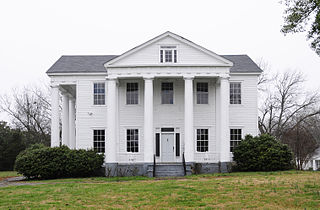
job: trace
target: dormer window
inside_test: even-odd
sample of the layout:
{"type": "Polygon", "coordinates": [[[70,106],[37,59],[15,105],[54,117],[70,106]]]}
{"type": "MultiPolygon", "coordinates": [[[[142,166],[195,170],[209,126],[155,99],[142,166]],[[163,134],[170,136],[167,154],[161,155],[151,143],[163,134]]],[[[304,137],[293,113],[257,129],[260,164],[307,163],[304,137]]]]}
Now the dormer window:
{"type": "Polygon", "coordinates": [[[176,46],[161,46],[160,49],[160,62],[163,63],[177,63],[177,50],[176,46]]]}

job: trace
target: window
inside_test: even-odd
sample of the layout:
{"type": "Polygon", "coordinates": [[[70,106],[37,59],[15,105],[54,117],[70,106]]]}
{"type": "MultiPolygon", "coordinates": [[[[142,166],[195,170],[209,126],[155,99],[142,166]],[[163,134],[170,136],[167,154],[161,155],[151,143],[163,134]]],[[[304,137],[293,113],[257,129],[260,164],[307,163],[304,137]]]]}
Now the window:
{"type": "Polygon", "coordinates": [[[138,104],[138,83],[127,83],[126,101],[127,104],[138,104]]]}
{"type": "Polygon", "coordinates": [[[208,83],[197,83],[197,104],[208,104],[208,83]]]}
{"type": "Polygon", "coordinates": [[[161,46],[160,49],[160,62],[162,63],[166,62],[164,63],[173,63],[171,62],[177,63],[177,51],[176,46],[161,46]]]}
{"type": "Polygon", "coordinates": [[[127,129],[127,152],[131,152],[136,153],[134,152],[139,152],[138,144],[139,138],[139,134],[138,129],[127,129]]]}
{"type": "Polygon", "coordinates": [[[242,137],[242,130],[240,129],[230,129],[230,152],[233,152],[234,148],[238,145],[240,144],[242,137]]]}
{"type": "Polygon", "coordinates": [[[93,133],[93,138],[94,150],[100,153],[105,153],[105,130],[94,130],[93,133]]]}
{"type": "Polygon", "coordinates": [[[241,83],[239,82],[231,82],[230,85],[230,104],[241,104],[241,83]]]}
{"type": "Polygon", "coordinates": [[[162,83],[161,92],[161,96],[162,104],[173,104],[173,83],[162,83]]]}
{"type": "Polygon", "coordinates": [[[94,105],[105,105],[105,83],[94,83],[94,105]]]}
{"type": "Polygon", "coordinates": [[[207,152],[208,150],[208,129],[197,129],[197,152],[207,152]]]}

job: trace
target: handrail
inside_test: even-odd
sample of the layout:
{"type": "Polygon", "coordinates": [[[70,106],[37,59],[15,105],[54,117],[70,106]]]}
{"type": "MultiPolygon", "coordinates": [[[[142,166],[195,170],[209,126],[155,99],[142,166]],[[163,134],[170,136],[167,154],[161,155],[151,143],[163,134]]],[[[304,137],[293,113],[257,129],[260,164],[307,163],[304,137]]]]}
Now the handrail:
{"type": "Polygon", "coordinates": [[[156,163],[156,158],[154,153],[153,162],[153,177],[155,177],[155,173],[156,163]]]}
{"type": "Polygon", "coordinates": [[[184,174],[186,177],[186,165],[184,151],[182,155],[182,161],[184,170],[184,174]]]}

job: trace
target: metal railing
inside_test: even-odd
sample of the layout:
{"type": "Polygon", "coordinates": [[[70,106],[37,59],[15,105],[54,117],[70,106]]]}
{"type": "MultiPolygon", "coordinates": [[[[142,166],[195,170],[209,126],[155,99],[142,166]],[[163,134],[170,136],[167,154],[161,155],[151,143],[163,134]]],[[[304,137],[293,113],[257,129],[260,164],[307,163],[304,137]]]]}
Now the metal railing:
{"type": "Polygon", "coordinates": [[[153,177],[155,177],[156,161],[156,157],[154,153],[153,162],[153,177]]]}
{"type": "Polygon", "coordinates": [[[187,173],[186,172],[186,165],[184,152],[183,151],[182,157],[182,161],[184,172],[185,177],[187,173]]]}

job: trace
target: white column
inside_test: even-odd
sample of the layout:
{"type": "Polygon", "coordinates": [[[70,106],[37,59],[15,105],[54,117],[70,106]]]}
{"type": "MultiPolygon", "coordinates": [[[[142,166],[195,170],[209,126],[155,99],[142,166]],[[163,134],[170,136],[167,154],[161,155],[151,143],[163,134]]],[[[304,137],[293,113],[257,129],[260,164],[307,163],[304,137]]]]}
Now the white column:
{"type": "Polygon", "coordinates": [[[223,162],[230,162],[230,139],[229,134],[230,136],[229,125],[229,78],[227,77],[220,77],[220,100],[218,101],[220,109],[219,113],[220,113],[219,121],[220,125],[220,133],[219,131],[220,137],[220,161],[223,162]]]}
{"type": "Polygon", "coordinates": [[[193,77],[189,76],[190,77],[184,77],[185,83],[185,92],[184,97],[185,105],[184,109],[185,109],[184,119],[184,123],[185,127],[184,126],[185,140],[185,158],[186,162],[194,162],[194,155],[195,141],[194,136],[193,107],[193,77]]]}
{"type": "Polygon", "coordinates": [[[60,145],[60,141],[59,132],[60,132],[59,127],[59,85],[54,85],[52,86],[51,87],[51,128],[51,147],[55,147],[60,145]]]}
{"type": "Polygon", "coordinates": [[[117,82],[116,78],[108,78],[107,83],[107,95],[106,99],[107,103],[107,122],[106,143],[106,162],[109,163],[116,163],[116,148],[116,115],[117,117],[116,108],[116,95],[117,89],[116,91],[117,86],[117,82]]]}
{"type": "Polygon", "coordinates": [[[154,149],[153,124],[153,78],[151,77],[149,78],[144,78],[145,83],[144,90],[144,161],[149,163],[153,162],[154,149]]]}
{"type": "Polygon", "coordinates": [[[69,145],[69,98],[68,94],[64,92],[63,94],[62,92],[62,145],[70,146],[69,145]]]}
{"type": "Polygon", "coordinates": [[[313,170],[316,171],[317,170],[316,161],[317,160],[311,160],[313,170]]]}
{"type": "Polygon", "coordinates": [[[74,98],[70,98],[69,103],[69,146],[71,149],[75,149],[76,148],[75,135],[75,100],[74,98]]]}

